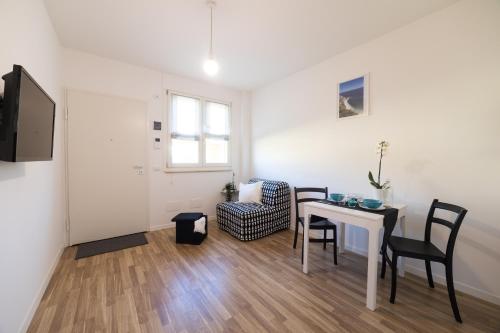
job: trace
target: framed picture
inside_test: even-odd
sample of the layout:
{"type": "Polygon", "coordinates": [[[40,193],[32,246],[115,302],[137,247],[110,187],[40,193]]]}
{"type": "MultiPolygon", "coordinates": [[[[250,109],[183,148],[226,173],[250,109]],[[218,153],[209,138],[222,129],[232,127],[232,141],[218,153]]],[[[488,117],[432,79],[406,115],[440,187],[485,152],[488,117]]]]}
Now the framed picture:
{"type": "Polygon", "coordinates": [[[364,115],[368,115],[369,109],[369,74],[365,75],[341,82],[338,84],[337,105],[337,115],[339,119],[343,119],[356,117],[364,115]]]}

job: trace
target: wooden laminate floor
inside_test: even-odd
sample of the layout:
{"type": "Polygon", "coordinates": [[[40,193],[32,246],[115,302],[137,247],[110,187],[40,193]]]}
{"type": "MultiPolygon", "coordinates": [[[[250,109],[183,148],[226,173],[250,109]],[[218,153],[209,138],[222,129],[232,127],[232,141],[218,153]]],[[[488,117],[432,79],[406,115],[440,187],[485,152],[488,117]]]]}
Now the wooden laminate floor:
{"type": "Polygon", "coordinates": [[[311,244],[310,274],[306,276],[301,272],[300,249],[292,250],[292,231],[283,231],[257,241],[240,242],[210,224],[209,237],[201,246],[175,245],[175,230],[170,229],[147,233],[148,245],[74,261],[75,247],[66,249],[29,328],[29,332],[296,332],[500,332],[500,307],[482,301],[460,293],[457,296],[464,324],[459,324],[454,321],[446,290],[440,285],[433,290],[428,288],[425,280],[408,274],[399,280],[396,304],[388,303],[390,279],[379,280],[378,308],[374,313],[365,307],[366,259],[350,252],[339,256],[339,265],[334,267],[331,246],[324,251],[321,244],[311,244]]]}

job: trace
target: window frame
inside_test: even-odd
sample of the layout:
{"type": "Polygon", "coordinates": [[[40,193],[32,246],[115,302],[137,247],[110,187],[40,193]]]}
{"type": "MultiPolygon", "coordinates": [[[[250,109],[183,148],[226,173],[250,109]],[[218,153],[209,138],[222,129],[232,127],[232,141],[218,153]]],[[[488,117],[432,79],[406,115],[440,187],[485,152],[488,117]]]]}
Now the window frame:
{"type": "Polygon", "coordinates": [[[166,134],[167,138],[166,161],[166,172],[187,172],[231,170],[232,164],[232,116],[231,103],[213,98],[205,97],[171,90],[167,90],[167,119],[166,134]],[[173,120],[172,99],[173,95],[189,98],[197,99],[200,104],[200,124],[200,135],[198,151],[199,163],[194,164],[184,163],[173,164],[172,159],[172,128],[173,120]],[[229,132],[228,139],[228,163],[206,163],[206,138],[211,136],[206,134],[206,116],[207,104],[208,102],[226,105],[228,109],[229,132]]]}

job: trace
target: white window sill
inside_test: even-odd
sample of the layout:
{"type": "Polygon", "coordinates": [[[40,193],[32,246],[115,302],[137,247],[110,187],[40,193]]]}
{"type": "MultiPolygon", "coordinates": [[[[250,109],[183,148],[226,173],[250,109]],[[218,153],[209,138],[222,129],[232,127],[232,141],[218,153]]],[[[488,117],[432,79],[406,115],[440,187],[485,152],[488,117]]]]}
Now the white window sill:
{"type": "Polygon", "coordinates": [[[166,173],[190,173],[211,172],[225,172],[232,171],[232,167],[228,166],[229,167],[177,167],[165,168],[164,171],[166,173]]]}

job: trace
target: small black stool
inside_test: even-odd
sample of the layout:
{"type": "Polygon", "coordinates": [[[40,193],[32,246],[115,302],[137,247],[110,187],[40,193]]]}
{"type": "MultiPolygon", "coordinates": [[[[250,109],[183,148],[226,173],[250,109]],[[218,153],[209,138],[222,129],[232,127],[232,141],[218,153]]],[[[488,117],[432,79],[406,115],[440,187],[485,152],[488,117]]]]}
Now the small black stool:
{"type": "Polygon", "coordinates": [[[197,245],[201,244],[208,234],[208,220],[207,215],[197,212],[192,213],[181,213],[172,218],[172,222],[176,222],[176,243],[181,244],[188,244],[197,245]],[[205,217],[205,235],[194,231],[194,222],[202,217],[205,217]]]}

